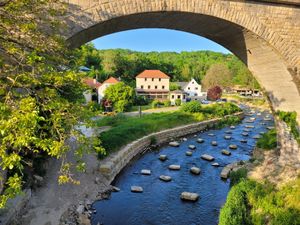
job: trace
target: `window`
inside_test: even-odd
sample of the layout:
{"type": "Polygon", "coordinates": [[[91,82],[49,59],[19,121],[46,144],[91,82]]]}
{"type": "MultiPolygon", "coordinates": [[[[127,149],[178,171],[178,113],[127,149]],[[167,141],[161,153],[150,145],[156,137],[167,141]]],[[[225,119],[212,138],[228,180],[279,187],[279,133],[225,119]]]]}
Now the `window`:
{"type": "Polygon", "coordinates": [[[187,96],[183,95],[183,99],[187,98],[185,97],[187,96]]]}
{"type": "Polygon", "coordinates": [[[165,89],[165,86],[162,86],[162,89],[165,89]]]}
{"type": "Polygon", "coordinates": [[[177,95],[177,99],[180,99],[182,97],[179,95],[177,95]]]}
{"type": "Polygon", "coordinates": [[[198,87],[195,87],[195,90],[198,90],[198,87]]]}
{"type": "Polygon", "coordinates": [[[141,89],[144,89],[144,87],[145,86],[141,85],[141,89]]]}
{"type": "Polygon", "coordinates": [[[159,81],[161,81],[161,78],[159,78],[159,81]]]}
{"type": "Polygon", "coordinates": [[[174,95],[170,96],[172,97],[173,100],[175,96],[174,95]]]}
{"type": "Polygon", "coordinates": [[[157,86],[155,86],[155,89],[157,89],[157,86]]]}
{"type": "Polygon", "coordinates": [[[145,81],[147,81],[147,78],[145,78],[145,81]]]}
{"type": "Polygon", "coordinates": [[[190,90],[190,87],[188,87],[188,90],[190,90]]]}
{"type": "Polygon", "coordinates": [[[152,86],[148,85],[148,89],[151,89],[151,87],[152,86]]]}
{"type": "Polygon", "coordinates": [[[194,84],[194,81],[191,83],[194,84]]]}
{"type": "Polygon", "coordinates": [[[154,78],[152,78],[152,81],[154,81],[154,78]]]}

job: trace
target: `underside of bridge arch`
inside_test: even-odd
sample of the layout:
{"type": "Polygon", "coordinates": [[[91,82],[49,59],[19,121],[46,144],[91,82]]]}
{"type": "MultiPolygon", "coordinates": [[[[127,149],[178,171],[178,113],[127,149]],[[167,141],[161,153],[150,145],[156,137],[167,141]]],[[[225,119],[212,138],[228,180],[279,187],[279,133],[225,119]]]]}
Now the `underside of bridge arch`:
{"type": "Polygon", "coordinates": [[[188,32],[205,37],[227,48],[245,63],[261,85],[265,90],[268,95],[275,110],[294,111],[298,112],[298,121],[300,121],[300,96],[292,77],[287,68],[287,64],[279,52],[275,50],[272,46],[263,39],[252,32],[234,23],[216,17],[195,13],[163,11],[165,12],[152,12],[133,14],[125,16],[116,17],[96,24],[73,34],[68,40],[72,47],[77,47],[99,37],[121,31],[142,28],[162,28],[178,30],[188,32]]]}

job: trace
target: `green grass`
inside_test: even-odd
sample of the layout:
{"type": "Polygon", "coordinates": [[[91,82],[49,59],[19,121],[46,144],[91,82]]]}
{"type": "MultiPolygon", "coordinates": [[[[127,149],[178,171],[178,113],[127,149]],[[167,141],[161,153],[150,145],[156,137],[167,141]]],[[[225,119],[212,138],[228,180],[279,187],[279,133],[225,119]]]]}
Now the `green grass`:
{"type": "MultiPolygon", "coordinates": [[[[145,105],[141,106],[141,109],[142,111],[147,110],[152,108],[151,104],[147,104],[149,105],[145,105]]],[[[139,106],[131,106],[129,110],[128,111],[128,112],[132,112],[137,111],[139,110],[139,106]]]]}
{"type": "Polygon", "coordinates": [[[261,138],[259,138],[256,144],[257,147],[260,148],[267,150],[275,149],[277,146],[277,133],[275,129],[272,129],[262,135],[261,138]]]}
{"type": "MultiPolygon", "coordinates": [[[[218,117],[222,114],[226,114],[227,115],[241,110],[237,107],[233,106],[228,110],[221,110],[221,106],[215,105],[208,107],[203,108],[203,112],[195,113],[188,113],[180,111],[172,112],[156,113],[144,115],[140,118],[136,117],[127,117],[121,114],[116,116],[110,117],[106,117],[97,121],[97,126],[112,126],[112,128],[105,132],[101,133],[100,138],[102,142],[102,146],[106,149],[107,155],[111,152],[115,151],[129,143],[133,141],[149,134],[163,130],[168,129],[175,127],[218,117]]],[[[227,120],[232,121],[229,117],[227,120]]]]}
{"type": "Polygon", "coordinates": [[[263,225],[267,224],[274,225],[295,225],[300,224],[300,178],[287,184],[283,187],[277,190],[274,185],[267,183],[262,184],[252,180],[242,178],[237,184],[232,187],[228,195],[227,200],[220,213],[219,225],[241,225],[239,224],[263,225]]]}
{"type": "Polygon", "coordinates": [[[286,123],[290,129],[291,132],[294,137],[299,144],[300,144],[300,132],[298,127],[297,118],[297,113],[295,112],[291,112],[277,111],[277,114],[279,118],[280,119],[286,123]]]}

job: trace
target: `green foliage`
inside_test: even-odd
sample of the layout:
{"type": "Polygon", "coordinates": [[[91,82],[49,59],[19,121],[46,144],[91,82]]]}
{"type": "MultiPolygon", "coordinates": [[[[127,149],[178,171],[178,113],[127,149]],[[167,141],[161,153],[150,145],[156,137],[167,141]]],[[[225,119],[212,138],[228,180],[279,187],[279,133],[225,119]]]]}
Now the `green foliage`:
{"type": "Polygon", "coordinates": [[[149,100],[144,96],[136,95],[134,96],[133,105],[138,106],[142,106],[147,105],[149,104],[149,100]]]}
{"type": "Polygon", "coordinates": [[[226,65],[219,63],[220,64],[215,64],[210,67],[206,74],[206,75],[202,81],[203,88],[207,90],[213,87],[217,86],[224,87],[222,88],[228,87],[232,85],[232,77],[233,77],[232,73],[226,65]]]}
{"type": "Polygon", "coordinates": [[[115,111],[119,112],[123,112],[127,109],[132,105],[134,96],[134,92],[133,88],[129,86],[122,82],[119,82],[119,83],[109,86],[105,91],[105,96],[104,98],[112,102],[113,106],[115,111]]]}
{"type": "Polygon", "coordinates": [[[242,224],[265,225],[263,224],[280,225],[284,224],[287,225],[293,225],[300,224],[300,177],[298,179],[287,184],[279,189],[277,189],[272,185],[268,183],[263,184],[246,179],[241,179],[241,181],[232,187],[228,195],[227,200],[221,211],[219,221],[220,225],[234,224],[235,225],[242,224]]]}
{"type": "Polygon", "coordinates": [[[290,129],[292,134],[299,144],[300,144],[300,133],[297,121],[297,113],[295,112],[291,112],[277,111],[277,114],[279,118],[287,124],[290,129]]]}
{"type": "Polygon", "coordinates": [[[256,145],[258,148],[267,149],[265,150],[275,149],[277,146],[277,134],[276,129],[272,129],[262,135],[257,141],[256,145]]]}
{"type": "Polygon", "coordinates": [[[157,108],[161,106],[162,105],[164,104],[160,101],[158,100],[153,100],[151,104],[152,108],[157,108]]]}
{"type": "Polygon", "coordinates": [[[203,111],[202,110],[202,106],[200,102],[198,101],[193,101],[186,103],[181,106],[180,109],[181,110],[185,112],[194,113],[203,111]]]}
{"type": "Polygon", "coordinates": [[[181,90],[181,86],[176,83],[172,82],[170,82],[170,88],[169,86],[170,91],[181,90]]]}
{"type": "Polygon", "coordinates": [[[165,107],[170,107],[171,105],[171,101],[169,100],[164,100],[163,103],[165,107]]]}
{"type": "MultiPolygon", "coordinates": [[[[77,73],[77,67],[74,63],[74,56],[66,47],[63,39],[56,34],[58,30],[63,28],[64,24],[57,20],[57,16],[63,16],[64,5],[55,0],[44,1],[26,0],[13,0],[11,1],[2,1],[0,8],[0,44],[1,48],[0,59],[0,157],[0,165],[2,170],[7,169],[8,175],[4,191],[0,197],[0,207],[4,206],[7,200],[20,193],[25,180],[23,174],[31,170],[36,158],[43,157],[64,158],[69,148],[65,143],[71,136],[75,136],[79,142],[87,142],[86,138],[73,128],[79,121],[85,122],[85,115],[88,111],[80,103],[83,98],[82,74],[77,73]]],[[[63,160],[63,165],[69,165],[68,169],[61,169],[59,176],[60,180],[77,183],[72,177],[70,170],[74,167],[63,160]]],[[[83,145],[74,152],[76,159],[80,162],[80,156],[89,149],[83,145]]]]}
{"type": "Polygon", "coordinates": [[[241,168],[236,171],[232,171],[230,174],[230,186],[233,186],[237,184],[244,179],[246,179],[247,175],[247,169],[243,168],[241,168]]]}
{"type": "Polygon", "coordinates": [[[181,103],[181,99],[176,99],[175,101],[175,105],[178,106],[180,106],[182,102],[181,103]]]}

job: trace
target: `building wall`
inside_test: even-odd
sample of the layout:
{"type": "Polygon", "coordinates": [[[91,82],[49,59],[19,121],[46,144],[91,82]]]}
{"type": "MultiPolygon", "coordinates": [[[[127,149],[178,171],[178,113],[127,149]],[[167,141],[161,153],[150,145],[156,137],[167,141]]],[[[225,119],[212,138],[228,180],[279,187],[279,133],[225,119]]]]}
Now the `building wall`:
{"type": "Polygon", "coordinates": [[[136,88],[139,89],[143,89],[147,90],[148,89],[155,90],[155,86],[157,86],[157,90],[164,90],[169,91],[169,79],[149,78],[136,78],[136,88]],[[164,86],[164,89],[161,87],[164,86]],[[150,86],[150,88],[147,87],[150,86]]]}
{"type": "Polygon", "coordinates": [[[176,105],[175,103],[176,99],[180,99],[182,103],[186,102],[187,95],[186,94],[174,93],[170,93],[169,96],[169,100],[171,101],[171,105],[176,105]],[[174,97],[174,98],[171,97],[175,96],[174,97]],[[185,98],[184,96],[185,94],[185,98]]]}
{"type": "Polygon", "coordinates": [[[185,88],[185,90],[183,90],[189,94],[188,96],[191,97],[198,96],[202,96],[202,89],[201,85],[200,85],[193,79],[192,79],[185,88]]]}
{"type": "Polygon", "coordinates": [[[85,100],[86,103],[88,103],[92,101],[92,95],[91,91],[88,90],[83,93],[85,100]]]}
{"type": "Polygon", "coordinates": [[[101,85],[98,89],[98,103],[100,104],[102,99],[103,99],[105,94],[105,90],[110,86],[114,84],[109,83],[105,83],[101,85]]]}

